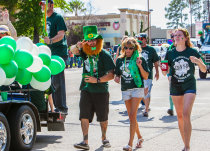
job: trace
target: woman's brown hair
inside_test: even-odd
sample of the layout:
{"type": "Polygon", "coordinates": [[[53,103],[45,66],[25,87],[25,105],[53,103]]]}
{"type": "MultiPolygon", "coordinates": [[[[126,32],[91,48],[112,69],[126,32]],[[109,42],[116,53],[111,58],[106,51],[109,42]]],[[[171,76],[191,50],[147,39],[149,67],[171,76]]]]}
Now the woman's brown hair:
{"type": "Polygon", "coordinates": [[[180,31],[182,32],[187,40],[186,39],[185,46],[187,47],[191,47],[189,48],[193,47],[193,45],[190,40],[190,36],[188,31],[186,30],[188,29],[183,28],[179,28],[175,30],[175,32],[180,31]]]}
{"type": "Polygon", "coordinates": [[[127,45],[131,45],[134,46],[134,51],[136,51],[136,49],[139,53],[140,55],[142,50],[141,47],[137,41],[137,40],[132,37],[129,37],[125,39],[122,43],[122,47],[121,54],[118,58],[124,58],[126,56],[124,47],[127,45]]]}

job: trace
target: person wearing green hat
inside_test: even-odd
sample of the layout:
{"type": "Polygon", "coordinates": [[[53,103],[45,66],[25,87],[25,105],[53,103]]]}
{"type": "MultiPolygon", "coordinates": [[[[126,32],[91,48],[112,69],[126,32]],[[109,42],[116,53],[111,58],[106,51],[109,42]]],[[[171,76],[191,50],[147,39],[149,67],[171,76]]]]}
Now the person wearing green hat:
{"type": "Polygon", "coordinates": [[[202,31],[198,31],[198,36],[200,36],[200,40],[203,45],[205,38],[204,40],[203,33],[202,31]]]}
{"type": "Polygon", "coordinates": [[[114,78],[114,70],[115,66],[113,61],[111,57],[107,51],[103,49],[103,40],[102,36],[97,33],[97,26],[83,26],[84,40],[81,42],[79,42],[75,45],[71,46],[71,51],[76,55],[80,56],[83,61],[83,72],[82,77],[83,75],[82,81],[80,87],[81,92],[80,103],[80,114],[79,119],[81,120],[81,124],[83,135],[83,141],[80,143],[74,144],[74,148],[89,150],[90,148],[88,144],[88,129],[89,125],[92,121],[95,112],[97,116],[97,121],[100,122],[102,134],[102,143],[103,147],[111,147],[109,141],[106,137],[107,126],[108,124],[109,100],[108,82],[114,78]]]}

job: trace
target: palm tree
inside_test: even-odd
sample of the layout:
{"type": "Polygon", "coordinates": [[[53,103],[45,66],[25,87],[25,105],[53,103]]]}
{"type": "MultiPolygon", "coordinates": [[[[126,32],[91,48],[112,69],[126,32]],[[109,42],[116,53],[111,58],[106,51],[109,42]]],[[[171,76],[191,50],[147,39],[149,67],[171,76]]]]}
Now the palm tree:
{"type": "Polygon", "coordinates": [[[74,0],[69,2],[69,6],[75,14],[75,16],[79,16],[78,15],[79,12],[83,12],[87,10],[86,9],[84,5],[86,4],[79,0],[74,0]]]}

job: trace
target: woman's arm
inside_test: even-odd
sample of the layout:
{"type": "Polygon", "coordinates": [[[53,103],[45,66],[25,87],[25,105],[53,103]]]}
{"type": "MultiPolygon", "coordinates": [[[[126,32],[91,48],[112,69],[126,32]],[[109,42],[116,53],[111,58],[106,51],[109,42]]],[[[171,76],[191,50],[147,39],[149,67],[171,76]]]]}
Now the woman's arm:
{"type": "Polygon", "coordinates": [[[194,56],[190,56],[190,58],[191,62],[197,64],[199,68],[201,71],[201,72],[206,73],[207,69],[205,64],[203,62],[201,58],[199,58],[199,59],[194,56]]]}
{"type": "Polygon", "coordinates": [[[148,78],[149,73],[145,71],[143,67],[142,66],[142,60],[139,58],[137,58],[136,63],[144,80],[147,80],[148,78]]]}

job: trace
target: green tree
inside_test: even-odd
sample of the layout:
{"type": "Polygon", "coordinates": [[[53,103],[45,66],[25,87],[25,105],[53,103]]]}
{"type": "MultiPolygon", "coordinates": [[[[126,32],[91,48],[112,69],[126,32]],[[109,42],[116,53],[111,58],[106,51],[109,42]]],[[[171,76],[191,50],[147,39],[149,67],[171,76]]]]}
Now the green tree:
{"type": "Polygon", "coordinates": [[[18,0],[0,0],[0,5],[2,5],[9,11],[9,15],[11,20],[14,21],[14,16],[15,12],[18,2],[18,0]]]}
{"type": "Polygon", "coordinates": [[[84,38],[83,35],[83,26],[81,25],[77,25],[73,26],[69,26],[68,29],[67,38],[67,42],[69,46],[73,44],[75,44],[79,41],[80,41],[84,38]]]}
{"type": "Polygon", "coordinates": [[[140,24],[140,33],[142,33],[146,32],[149,28],[148,26],[145,30],[143,26],[143,21],[141,21],[140,24]]]}
{"type": "Polygon", "coordinates": [[[75,14],[75,16],[78,16],[78,13],[81,12],[85,12],[86,10],[85,5],[86,4],[79,0],[73,0],[68,3],[69,6],[75,14]]]}
{"type": "Polygon", "coordinates": [[[187,3],[182,0],[173,0],[169,3],[169,7],[167,8],[166,6],[165,10],[166,12],[165,17],[170,21],[166,23],[166,24],[168,28],[174,28],[185,27],[186,24],[183,22],[187,20],[188,14],[184,13],[183,12],[184,9],[187,8],[187,3]]]}
{"type": "Polygon", "coordinates": [[[186,1],[189,6],[190,10],[190,14],[194,17],[195,21],[199,21],[203,19],[204,19],[205,10],[202,9],[202,5],[203,1],[201,0],[186,0],[186,1]]]}
{"type": "Polygon", "coordinates": [[[18,36],[22,35],[27,36],[33,39],[34,43],[40,42],[39,41],[39,35],[41,34],[42,30],[42,24],[41,20],[43,15],[41,11],[41,7],[39,6],[39,2],[42,0],[23,0],[21,1],[19,0],[19,2],[17,6],[17,8],[19,11],[15,16],[17,20],[14,24],[17,31],[18,36]]]}
{"type": "Polygon", "coordinates": [[[65,0],[54,0],[54,6],[55,8],[59,8],[63,10],[65,12],[72,12],[72,10],[69,6],[65,0]]]}

